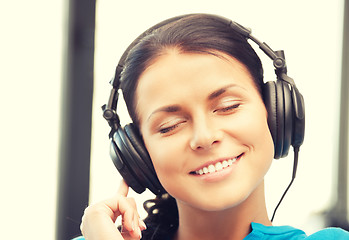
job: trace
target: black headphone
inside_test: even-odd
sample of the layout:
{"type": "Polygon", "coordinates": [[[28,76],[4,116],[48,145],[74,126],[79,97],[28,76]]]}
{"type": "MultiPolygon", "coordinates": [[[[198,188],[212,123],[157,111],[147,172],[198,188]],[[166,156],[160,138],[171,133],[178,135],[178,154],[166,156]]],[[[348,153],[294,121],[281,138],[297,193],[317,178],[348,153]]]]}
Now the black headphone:
{"type": "MultiPolygon", "coordinates": [[[[304,102],[303,97],[297,88],[292,78],[286,75],[287,72],[285,59],[283,51],[274,51],[265,43],[261,42],[251,35],[251,30],[244,27],[237,23],[225,18],[214,15],[205,14],[225,23],[238,33],[256,43],[259,47],[267,56],[273,60],[277,80],[266,82],[263,87],[263,95],[264,101],[268,114],[268,123],[274,144],[275,153],[274,158],[277,159],[287,156],[290,146],[298,149],[303,142],[304,138],[305,118],[304,102]]],[[[143,33],[131,43],[122,56],[116,69],[115,76],[111,81],[113,88],[110,95],[108,103],[103,106],[103,116],[108,122],[112,129],[109,136],[111,140],[110,151],[110,155],[114,164],[128,185],[137,193],[141,193],[147,188],[156,195],[158,195],[166,192],[159,181],[149,155],[145,147],[141,136],[136,126],[132,123],[122,127],[116,111],[118,99],[118,92],[120,84],[120,77],[128,52],[146,35],[156,29],[185,17],[196,14],[189,14],[168,19],[157,24],[143,33]]]]}

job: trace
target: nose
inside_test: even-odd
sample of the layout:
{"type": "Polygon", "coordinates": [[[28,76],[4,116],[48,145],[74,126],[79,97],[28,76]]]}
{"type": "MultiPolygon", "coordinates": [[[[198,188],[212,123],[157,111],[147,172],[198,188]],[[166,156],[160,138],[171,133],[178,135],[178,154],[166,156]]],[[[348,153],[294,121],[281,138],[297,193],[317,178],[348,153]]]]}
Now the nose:
{"type": "Polygon", "coordinates": [[[221,142],[222,136],[222,132],[218,129],[216,127],[213,123],[209,122],[206,120],[201,119],[201,120],[194,124],[193,125],[193,130],[192,137],[190,141],[190,146],[192,150],[197,151],[208,150],[212,148],[214,146],[221,142]]]}

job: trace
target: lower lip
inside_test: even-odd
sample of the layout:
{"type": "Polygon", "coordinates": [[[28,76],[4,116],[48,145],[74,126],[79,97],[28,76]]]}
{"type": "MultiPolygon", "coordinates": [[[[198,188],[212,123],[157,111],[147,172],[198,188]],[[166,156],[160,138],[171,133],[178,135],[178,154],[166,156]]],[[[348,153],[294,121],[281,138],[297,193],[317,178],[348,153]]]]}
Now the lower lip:
{"type": "Polygon", "coordinates": [[[236,160],[233,164],[219,171],[212,173],[203,174],[201,175],[197,174],[193,175],[195,177],[207,182],[215,182],[220,181],[224,179],[230,175],[236,167],[237,164],[241,158],[240,156],[240,158],[236,160]]]}

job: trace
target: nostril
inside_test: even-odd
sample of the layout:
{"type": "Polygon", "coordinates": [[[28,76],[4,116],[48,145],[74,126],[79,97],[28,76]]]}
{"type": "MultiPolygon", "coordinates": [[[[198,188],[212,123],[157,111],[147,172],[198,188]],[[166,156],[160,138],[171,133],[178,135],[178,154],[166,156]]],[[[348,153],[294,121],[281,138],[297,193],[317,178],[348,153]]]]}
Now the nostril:
{"type": "Polygon", "coordinates": [[[199,151],[207,150],[211,149],[212,146],[218,144],[222,139],[222,132],[216,129],[213,129],[209,127],[211,125],[207,125],[203,126],[202,124],[204,123],[201,123],[201,127],[197,127],[193,133],[192,138],[190,141],[190,147],[195,151],[201,150],[199,151]]]}
{"type": "Polygon", "coordinates": [[[192,149],[195,150],[208,150],[212,148],[214,144],[215,145],[217,144],[221,141],[216,140],[214,141],[209,141],[198,143],[195,144],[195,143],[190,144],[192,149]]]}

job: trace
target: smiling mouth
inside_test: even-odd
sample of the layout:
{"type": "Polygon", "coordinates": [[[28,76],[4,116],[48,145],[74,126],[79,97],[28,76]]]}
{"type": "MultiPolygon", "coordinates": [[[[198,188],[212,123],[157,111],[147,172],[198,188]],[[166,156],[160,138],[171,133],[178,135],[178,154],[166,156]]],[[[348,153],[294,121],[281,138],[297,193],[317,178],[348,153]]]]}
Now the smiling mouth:
{"type": "Polygon", "coordinates": [[[229,167],[235,163],[236,161],[240,159],[243,154],[240,154],[240,155],[234,158],[221,161],[218,162],[214,164],[210,164],[207,166],[206,166],[199,170],[190,172],[190,174],[197,175],[203,175],[221,171],[222,170],[229,167]]]}

